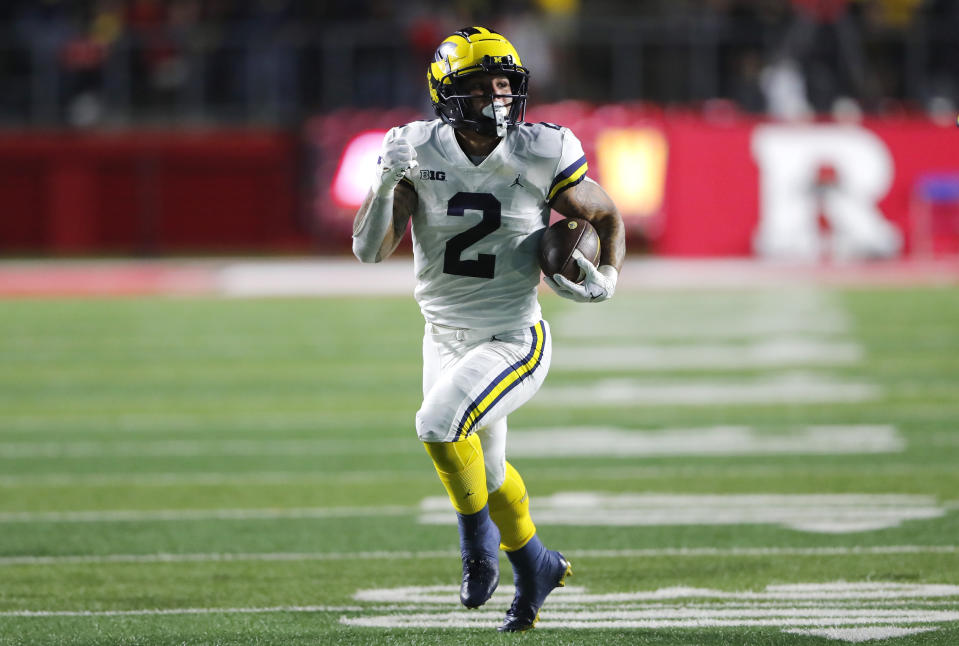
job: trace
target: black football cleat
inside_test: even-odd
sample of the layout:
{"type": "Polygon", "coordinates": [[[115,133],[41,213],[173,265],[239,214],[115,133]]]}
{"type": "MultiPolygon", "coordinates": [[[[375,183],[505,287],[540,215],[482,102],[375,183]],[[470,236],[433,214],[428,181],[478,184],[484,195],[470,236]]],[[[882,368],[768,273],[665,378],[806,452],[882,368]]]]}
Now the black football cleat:
{"type": "Polygon", "coordinates": [[[531,546],[540,553],[535,556],[528,554],[521,554],[526,548],[507,554],[514,566],[514,578],[516,593],[502,625],[497,628],[501,632],[522,632],[532,629],[538,620],[540,608],[552,590],[565,586],[565,578],[572,575],[572,566],[559,552],[545,549],[535,536],[538,546],[531,546]]]}
{"type": "Polygon", "coordinates": [[[473,609],[480,607],[490,599],[499,584],[499,566],[498,559],[485,556],[463,557],[463,576],[460,591],[460,601],[466,608],[473,609]]]}
{"type": "Polygon", "coordinates": [[[460,538],[460,548],[463,566],[463,576],[460,591],[460,600],[464,606],[471,609],[480,607],[490,599],[499,582],[499,563],[498,556],[500,544],[500,535],[498,529],[489,517],[488,506],[484,506],[479,512],[467,515],[457,512],[460,538]]]}

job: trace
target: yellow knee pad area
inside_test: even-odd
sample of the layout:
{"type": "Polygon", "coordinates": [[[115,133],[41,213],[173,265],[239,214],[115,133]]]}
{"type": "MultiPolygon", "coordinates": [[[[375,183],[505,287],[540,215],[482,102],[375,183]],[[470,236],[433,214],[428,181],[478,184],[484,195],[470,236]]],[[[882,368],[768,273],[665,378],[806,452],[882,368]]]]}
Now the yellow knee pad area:
{"type": "Polygon", "coordinates": [[[507,462],[505,480],[501,487],[488,495],[490,516],[499,529],[501,536],[501,548],[507,551],[514,551],[523,547],[537,533],[529,512],[529,497],[524,483],[520,475],[512,465],[507,462]]]}
{"type": "Polygon", "coordinates": [[[440,479],[446,489],[454,509],[463,514],[472,514],[478,512],[487,504],[488,498],[485,470],[482,448],[479,438],[475,434],[457,442],[424,442],[426,452],[430,455],[440,479]]]}

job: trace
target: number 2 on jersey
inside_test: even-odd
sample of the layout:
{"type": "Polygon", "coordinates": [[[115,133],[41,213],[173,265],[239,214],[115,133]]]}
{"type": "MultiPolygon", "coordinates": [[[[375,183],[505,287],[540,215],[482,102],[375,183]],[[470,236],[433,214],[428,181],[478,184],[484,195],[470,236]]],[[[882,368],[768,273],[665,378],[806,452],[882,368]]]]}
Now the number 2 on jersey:
{"type": "Polygon", "coordinates": [[[444,257],[443,273],[478,278],[492,279],[494,274],[496,255],[480,253],[475,260],[465,260],[461,258],[463,251],[500,227],[501,221],[501,203],[490,193],[481,193],[458,192],[448,202],[447,216],[462,217],[466,210],[480,211],[483,219],[474,226],[454,236],[447,241],[444,257]]]}

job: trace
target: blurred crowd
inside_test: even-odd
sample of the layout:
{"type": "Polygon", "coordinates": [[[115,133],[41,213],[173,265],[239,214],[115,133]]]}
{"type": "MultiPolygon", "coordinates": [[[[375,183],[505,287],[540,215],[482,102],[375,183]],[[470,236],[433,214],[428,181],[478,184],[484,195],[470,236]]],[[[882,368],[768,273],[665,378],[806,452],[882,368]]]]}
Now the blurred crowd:
{"type": "Polygon", "coordinates": [[[693,106],[721,100],[742,111],[796,120],[819,114],[852,115],[903,111],[954,114],[959,97],[959,2],[952,0],[581,0],[448,1],[324,0],[10,0],[0,4],[0,125],[89,125],[157,122],[293,122],[311,114],[340,107],[425,106],[424,73],[435,47],[451,30],[469,24],[491,25],[512,40],[533,72],[531,90],[536,101],[575,99],[594,101],[642,101],[693,106]]]}

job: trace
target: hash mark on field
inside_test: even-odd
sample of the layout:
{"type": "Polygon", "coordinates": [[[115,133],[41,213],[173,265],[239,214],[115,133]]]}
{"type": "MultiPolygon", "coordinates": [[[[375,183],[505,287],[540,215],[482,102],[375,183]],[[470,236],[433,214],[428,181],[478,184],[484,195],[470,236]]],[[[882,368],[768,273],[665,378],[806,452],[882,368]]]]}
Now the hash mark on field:
{"type": "MultiPolygon", "coordinates": [[[[927,624],[959,621],[959,586],[936,584],[907,584],[876,582],[834,582],[828,583],[769,585],[762,591],[732,591],[679,587],[609,594],[588,594],[584,588],[574,586],[557,589],[547,600],[539,627],[575,629],[606,628],[626,629],[750,627],[778,627],[785,632],[830,630],[837,639],[857,641],[864,635],[899,635],[938,629],[927,624]],[[929,599],[938,602],[936,609],[908,607],[917,603],[924,605],[929,599]]],[[[468,613],[444,610],[456,604],[457,586],[424,586],[356,591],[353,598],[359,602],[394,604],[394,611],[370,610],[364,615],[339,618],[342,624],[386,628],[486,628],[498,620],[502,614],[492,610],[481,610],[468,613]]],[[[504,585],[494,593],[492,603],[505,605],[513,593],[512,586],[504,585]]]]}
{"type": "Polygon", "coordinates": [[[848,628],[798,629],[787,629],[782,632],[794,634],[823,637],[830,639],[855,643],[877,640],[882,640],[935,631],[937,627],[921,627],[903,628],[892,626],[864,626],[866,627],[848,628]]]}

